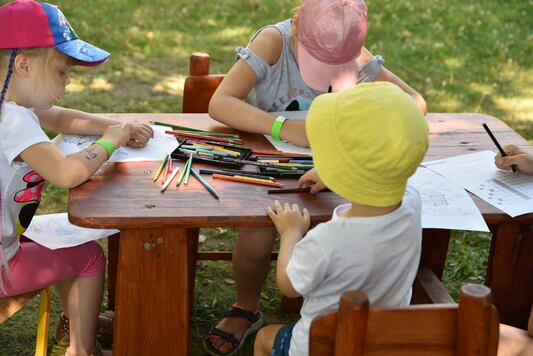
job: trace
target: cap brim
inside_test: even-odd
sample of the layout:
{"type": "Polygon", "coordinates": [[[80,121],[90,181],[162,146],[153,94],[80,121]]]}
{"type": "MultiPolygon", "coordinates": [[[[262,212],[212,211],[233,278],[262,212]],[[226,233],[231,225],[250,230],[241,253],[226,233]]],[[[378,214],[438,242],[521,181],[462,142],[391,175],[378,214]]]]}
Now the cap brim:
{"type": "Polygon", "coordinates": [[[331,84],[333,92],[339,92],[351,87],[357,83],[357,79],[358,73],[355,58],[343,64],[336,64],[334,65],[321,62],[311,56],[304,46],[298,41],[298,63],[301,75],[305,83],[314,90],[321,92],[327,92],[331,84]]]}
{"type": "Polygon", "coordinates": [[[99,64],[106,60],[109,57],[110,53],[79,39],[76,39],[53,46],[57,50],[66,55],[78,60],[80,65],[85,66],[94,66],[99,64]]]}

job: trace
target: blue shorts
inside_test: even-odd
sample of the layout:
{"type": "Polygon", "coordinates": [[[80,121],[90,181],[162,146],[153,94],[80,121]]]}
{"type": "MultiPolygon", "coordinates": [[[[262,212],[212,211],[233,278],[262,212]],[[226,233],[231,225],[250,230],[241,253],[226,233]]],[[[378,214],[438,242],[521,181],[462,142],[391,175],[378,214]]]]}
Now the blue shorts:
{"type": "Polygon", "coordinates": [[[272,350],[272,356],[288,356],[289,352],[290,342],[292,337],[292,333],[295,323],[290,324],[286,324],[277,332],[272,350]]]}

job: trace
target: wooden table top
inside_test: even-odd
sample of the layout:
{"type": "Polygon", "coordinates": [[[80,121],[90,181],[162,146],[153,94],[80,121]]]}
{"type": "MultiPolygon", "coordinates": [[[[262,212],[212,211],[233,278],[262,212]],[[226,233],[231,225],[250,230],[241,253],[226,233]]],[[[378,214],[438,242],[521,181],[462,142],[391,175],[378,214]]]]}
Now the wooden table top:
{"type": "MultiPolygon", "coordinates": [[[[194,177],[190,178],[188,186],[183,184],[178,188],[172,183],[164,194],[160,192],[160,183],[151,180],[160,162],[107,163],[87,182],[70,190],[68,211],[70,221],[76,225],[98,228],[148,228],[168,226],[191,227],[219,227],[272,226],[271,220],[266,216],[266,208],[276,199],[297,203],[308,209],[314,223],[328,220],[334,208],[345,200],[332,193],[267,195],[267,187],[216,180],[204,174],[205,179],[218,191],[221,200],[216,200],[194,177]]],[[[455,114],[427,114],[430,131],[430,146],[424,160],[431,160],[484,150],[496,152],[496,148],[480,124],[486,122],[502,145],[513,144],[529,149],[528,142],[500,120],[491,116],[479,114],[455,114]]],[[[205,114],[110,114],[106,116],[122,120],[161,121],[213,131],[236,132],[211,119],[205,114]]],[[[475,202],[488,224],[495,224],[512,218],[473,195],[475,202]]],[[[257,148],[272,148],[271,144],[261,135],[239,132],[246,146],[257,148]]],[[[288,187],[297,187],[297,179],[279,179],[288,187]]],[[[533,214],[528,214],[512,219],[516,221],[533,221],[533,214]]],[[[193,163],[196,170],[203,168],[203,164],[193,163]]]]}

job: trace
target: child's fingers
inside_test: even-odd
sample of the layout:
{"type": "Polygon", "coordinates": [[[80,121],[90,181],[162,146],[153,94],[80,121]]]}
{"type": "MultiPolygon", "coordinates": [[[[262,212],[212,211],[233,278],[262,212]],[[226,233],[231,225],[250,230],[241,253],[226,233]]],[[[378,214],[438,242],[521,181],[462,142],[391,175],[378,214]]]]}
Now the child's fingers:
{"type": "Polygon", "coordinates": [[[286,212],[290,212],[291,208],[289,203],[287,202],[285,203],[284,204],[284,209],[282,209],[286,212]]]}
{"type": "Polygon", "coordinates": [[[274,221],[277,216],[275,212],[273,211],[271,207],[268,207],[267,210],[267,216],[268,216],[274,221]]]}
{"type": "Polygon", "coordinates": [[[278,215],[280,213],[283,212],[283,208],[278,200],[275,200],[274,203],[274,209],[278,215]]]}
{"type": "Polygon", "coordinates": [[[298,213],[300,216],[300,209],[298,205],[299,204],[293,203],[292,206],[292,211],[298,213]]]}
{"type": "Polygon", "coordinates": [[[303,210],[303,216],[307,224],[310,224],[310,216],[309,212],[305,207],[303,210]]]}

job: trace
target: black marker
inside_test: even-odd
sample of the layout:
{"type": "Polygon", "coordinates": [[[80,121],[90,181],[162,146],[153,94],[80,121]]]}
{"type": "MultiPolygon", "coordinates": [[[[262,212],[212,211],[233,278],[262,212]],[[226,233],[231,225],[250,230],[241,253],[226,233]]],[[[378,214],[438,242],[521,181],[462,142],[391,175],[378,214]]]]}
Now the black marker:
{"type": "MultiPolygon", "coordinates": [[[[482,125],[498,149],[503,158],[504,157],[508,156],[507,155],[506,153],[500,145],[491,131],[485,123],[482,124],[482,125]]],[[[511,167],[513,172],[517,172],[517,167],[514,163],[511,167]]]]}

